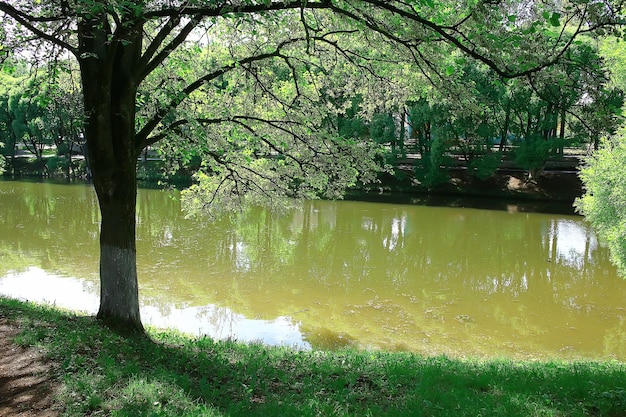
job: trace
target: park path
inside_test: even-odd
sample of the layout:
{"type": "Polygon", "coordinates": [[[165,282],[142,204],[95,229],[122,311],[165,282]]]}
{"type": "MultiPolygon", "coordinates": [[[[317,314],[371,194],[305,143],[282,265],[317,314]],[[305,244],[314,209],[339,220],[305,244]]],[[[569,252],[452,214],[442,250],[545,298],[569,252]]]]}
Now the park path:
{"type": "Polygon", "coordinates": [[[45,356],[34,348],[24,348],[13,343],[14,338],[20,330],[0,317],[0,417],[58,417],[60,413],[55,409],[53,399],[55,390],[59,388],[59,383],[52,378],[52,364],[46,360],[45,356]]]}

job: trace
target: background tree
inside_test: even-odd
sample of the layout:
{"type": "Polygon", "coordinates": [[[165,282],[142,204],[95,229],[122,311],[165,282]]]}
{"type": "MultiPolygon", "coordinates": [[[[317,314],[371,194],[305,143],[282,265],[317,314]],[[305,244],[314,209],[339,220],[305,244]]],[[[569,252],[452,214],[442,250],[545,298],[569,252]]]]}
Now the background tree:
{"type": "Polygon", "coordinates": [[[66,177],[70,178],[71,156],[73,152],[78,153],[82,136],[83,116],[81,90],[75,79],[76,72],[72,70],[68,61],[58,62],[45,68],[29,67],[24,60],[16,62],[4,62],[0,74],[0,136],[5,144],[2,153],[9,157],[9,169],[16,174],[16,150],[19,145],[36,158],[35,167],[40,175],[53,174],[60,169],[66,177]],[[44,161],[44,150],[54,147],[62,157],[47,157],[44,161]]]}
{"type": "Polygon", "coordinates": [[[2,167],[6,165],[5,157],[9,158],[8,162],[9,167],[13,167],[18,139],[13,128],[14,115],[9,104],[12,99],[20,90],[20,85],[26,77],[19,74],[19,70],[15,64],[10,62],[4,62],[0,71],[0,138],[3,161],[2,167]]]}
{"type": "Polygon", "coordinates": [[[45,169],[45,162],[43,158],[43,153],[46,146],[52,143],[50,137],[46,135],[44,118],[45,112],[45,97],[39,87],[39,80],[35,77],[30,77],[26,82],[21,91],[14,90],[12,95],[8,98],[8,110],[11,121],[9,136],[14,138],[13,145],[22,144],[36,159],[35,168],[42,176],[45,169]]]}
{"type": "Polygon", "coordinates": [[[51,175],[56,171],[61,171],[67,179],[73,176],[85,174],[85,172],[77,169],[72,160],[73,154],[82,154],[84,142],[84,115],[81,90],[78,73],[72,62],[67,60],[56,64],[51,68],[52,74],[47,77],[48,82],[43,85],[43,94],[45,98],[45,108],[44,119],[46,132],[54,143],[57,151],[57,157],[48,159],[47,167],[51,175]]]}

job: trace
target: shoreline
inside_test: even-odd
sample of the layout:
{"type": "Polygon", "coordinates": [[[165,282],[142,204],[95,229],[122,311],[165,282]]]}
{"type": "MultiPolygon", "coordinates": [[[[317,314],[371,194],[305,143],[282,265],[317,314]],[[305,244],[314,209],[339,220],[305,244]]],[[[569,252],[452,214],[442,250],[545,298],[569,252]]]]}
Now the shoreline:
{"type": "Polygon", "coordinates": [[[99,323],[94,317],[77,315],[54,308],[0,298],[0,322],[11,339],[7,346],[15,355],[14,360],[0,363],[0,373],[13,383],[26,384],[15,361],[24,356],[47,366],[39,375],[32,375],[30,387],[19,392],[27,401],[13,402],[8,383],[0,387],[0,409],[6,417],[57,416],[61,414],[71,416],[108,414],[177,416],[182,415],[233,416],[278,415],[285,416],[346,415],[409,416],[414,414],[469,416],[489,414],[493,416],[560,415],[626,415],[626,393],[621,382],[626,376],[626,364],[618,361],[529,361],[506,359],[454,359],[443,356],[426,357],[408,353],[346,350],[335,352],[318,351],[304,352],[286,348],[189,337],[172,331],[149,330],[147,336],[124,337],[99,323]],[[45,386],[36,383],[35,376],[44,378],[45,386]],[[37,402],[46,406],[30,409],[37,402]]]}

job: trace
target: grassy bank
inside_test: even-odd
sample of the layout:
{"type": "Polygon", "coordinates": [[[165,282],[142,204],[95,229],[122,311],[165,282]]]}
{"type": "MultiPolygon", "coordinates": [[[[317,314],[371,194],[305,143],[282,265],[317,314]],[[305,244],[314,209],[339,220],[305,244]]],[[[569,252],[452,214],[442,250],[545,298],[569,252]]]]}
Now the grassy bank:
{"type": "Polygon", "coordinates": [[[341,415],[374,416],[626,416],[626,365],[615,363],[516,362],[505,360],[476,361],[418,357],[412,354],[376,352],[309,352],[192,338],[169,332],[151,330],[148,337],[125,338],[101,326],[92,318],[0,298],[0,318],[20,326],[21,332],[15,340],[19,345],[40,347],[56,364],[56,377],[64,384],[57,401],[65,405],[65,414],[70,416],[101,415],[128,416],[332,416],[341,415]]]}

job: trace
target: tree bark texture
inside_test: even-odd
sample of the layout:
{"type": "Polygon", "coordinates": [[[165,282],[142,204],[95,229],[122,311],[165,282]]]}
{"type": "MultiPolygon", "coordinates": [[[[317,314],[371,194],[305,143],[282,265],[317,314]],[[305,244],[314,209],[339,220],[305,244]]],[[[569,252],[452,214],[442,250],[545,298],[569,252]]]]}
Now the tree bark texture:
{"type": "Polygon", "coordinates": [[[141,27],[136,27],[124,34],[123,38],[113,41],[106,17],[95,18],[81,22],[79,30],[81,54],[79,59],[82,79],[86,117],[85,134],[94,187],[98,198],[101,214],[100,247],[100,307],[97,317],[127,330],[143,331],[139,309],[136,258],[136,167],[139,151],[135,144],[135,103],[137,88],[133,69],[139,59],[141,48],[141,27]]]}

